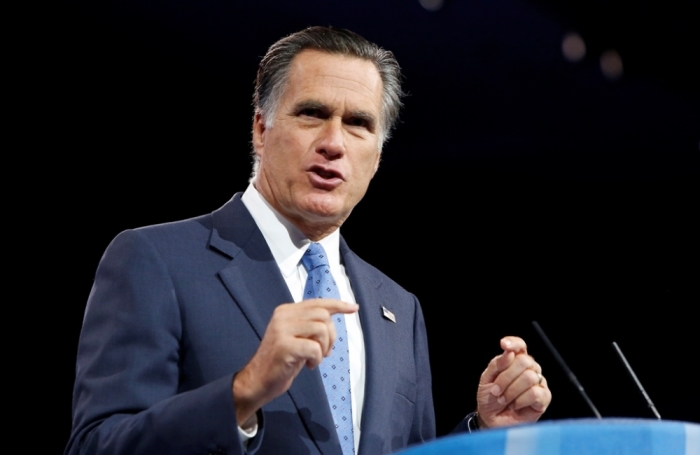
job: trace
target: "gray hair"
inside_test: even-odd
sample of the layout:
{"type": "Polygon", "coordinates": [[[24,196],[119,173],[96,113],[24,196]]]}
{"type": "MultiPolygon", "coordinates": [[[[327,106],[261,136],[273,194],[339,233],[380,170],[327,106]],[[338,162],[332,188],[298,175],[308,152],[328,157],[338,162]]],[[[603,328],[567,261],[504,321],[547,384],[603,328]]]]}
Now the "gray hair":
{"type": "MultiPolygon", "coordinates": [[[[397,120],[402,103],[401,77],[400,66],[392,52],[384,49],[349,30],[332,27],[314,26],[284,37],[272,45],[259,64],[253,100],[255,114],[264,115],[266,127],[270,127],[288,81],[292,61],[303,50],[310,49],[338,55],[351,56],[370,61],[375,65],[381,78],[383,87],[379,141],[380,151],[385,141],[389,139],[397,120]]],[[[252,181],[256,176],[259,164],[259,159],[253,150],[254,163],[252,181]]]]}

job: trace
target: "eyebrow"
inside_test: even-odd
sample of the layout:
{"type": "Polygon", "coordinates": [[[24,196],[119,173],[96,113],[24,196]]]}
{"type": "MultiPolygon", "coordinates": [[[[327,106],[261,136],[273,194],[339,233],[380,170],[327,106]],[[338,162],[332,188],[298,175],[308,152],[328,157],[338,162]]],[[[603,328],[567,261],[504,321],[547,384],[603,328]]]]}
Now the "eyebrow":
{"type": "Polygon", "coordinates": [[[377,121],[376,116],[366,111],[358,110],[349,112],[351,113],[351,118],[358,118],[363,120],[373,129],[377,126],[377,121]]]}
{"type": "Polygon", "coordinates": [[[326,112],[329,110],[327,106],[319,101],[313,100],[306,100],[298,103],[293,106],[292,111],[293,113],[297,113],[303,110],[308,109],[317,109],[326,112]]]}

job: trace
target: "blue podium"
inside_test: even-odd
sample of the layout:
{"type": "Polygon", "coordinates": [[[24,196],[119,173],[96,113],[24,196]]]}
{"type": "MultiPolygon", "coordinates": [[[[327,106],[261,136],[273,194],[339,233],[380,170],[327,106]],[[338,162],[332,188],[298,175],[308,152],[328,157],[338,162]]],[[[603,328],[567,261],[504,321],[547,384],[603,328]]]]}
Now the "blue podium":
{"type": "Polygon", "coordinates": [[[453,454],[466,455],[700,455],[700,425],[694,423],[637,419],[578,419],[574,420],[546,421],[540,423],[499,429],[487,430],[472,434],[463,434],[441,438],[435,441],[401,451],[400,455],[449,455],[453,454]]]}

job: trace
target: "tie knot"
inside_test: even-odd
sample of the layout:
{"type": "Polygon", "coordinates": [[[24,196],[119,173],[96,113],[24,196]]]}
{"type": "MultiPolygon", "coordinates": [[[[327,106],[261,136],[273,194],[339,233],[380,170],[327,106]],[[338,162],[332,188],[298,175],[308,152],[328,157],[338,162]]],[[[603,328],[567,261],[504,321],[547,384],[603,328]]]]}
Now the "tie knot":
{"type": "Polygon", "coordinates": [[[309,271],[315,268],[322,266],[330,266],[324,249],[321,244],[317,243],[310,243],[308,248],[302,257],[302,262],[305,268],[309,271]]]}

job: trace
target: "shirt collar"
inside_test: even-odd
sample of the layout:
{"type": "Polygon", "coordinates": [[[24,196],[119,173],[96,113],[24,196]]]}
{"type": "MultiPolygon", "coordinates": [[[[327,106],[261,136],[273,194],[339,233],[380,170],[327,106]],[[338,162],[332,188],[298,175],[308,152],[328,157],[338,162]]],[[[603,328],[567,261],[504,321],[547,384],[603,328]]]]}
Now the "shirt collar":
{"type": "MultiPolygon", "coordinates": [[[[275,210],[256,189],[251,182],[242,197],[242,201],[248,210],[262,233],[283,276],[288,277],[296,271],[302,256],[308,247],[310,240],[295,226],[275,210]]],[[[340,233],[337,229],[329,235],[319,241],[326,252],[331,268],[340,264],[339,243],[340,233]]]]}

